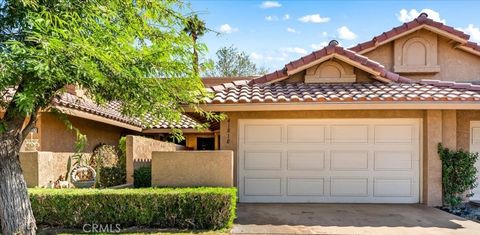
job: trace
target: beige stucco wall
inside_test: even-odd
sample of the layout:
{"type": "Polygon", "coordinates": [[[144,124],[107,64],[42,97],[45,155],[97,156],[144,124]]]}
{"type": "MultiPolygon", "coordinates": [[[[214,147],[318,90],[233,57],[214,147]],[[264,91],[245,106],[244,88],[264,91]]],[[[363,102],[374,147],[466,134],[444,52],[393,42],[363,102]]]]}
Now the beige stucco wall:
{"type": "MultiPolygon", "coordinates": [[[[67,166],[68,158],[73,155],[73,153],[61,152],[63,153],[43,152],[21,152],[20,157],[21,165],[24,175],[28,187],[43,187],[47,186],[49,182],[55,182],[60,176],[64,176],[67,172],[67,166]]],[[[84,154],[87,159],[90,157],[90,154],[84,154]]]]}
{"type": "Polygon", "coordinates": [[[176,152],[152,152],[152,186],[165,186],[182,187],[201,186],[224,187],[233,187],[233,151],[178,151],[176,152]]]}
{"type": "MultiPolygon", "coordinates": [[[[55,115],[51,113],[42,113],[39,120],[40,124],[39,132],[40,140],[40,146],[39,151],[64,152],[74,152],[74,144],[76,140],[76,135],[74,131],[68,129],[63,121],[62,121],[55,115]]],[[[81,133],[87,136],[87,144],[83,152],[91,152],[95,146],[101,143],[117,146],[121,136],[125,134],[131,133],[131,131],[118,127],[99,122],[93,121],[86,119],[71,116],[67,116],[73,126],[79,129],[81,133]]]]}
{"type": "Polygon", "coordinates": [[[179,146],[175,144],[161,141],[149,138],[139,136],[127,135],[126,138],[126,163],[127,183],[133,183],[133,174],[134,170],[140,167],[145,166],[150,166],[153,151],[175,151],[178,149],[182,149],[183,146],[179,146]]]}
{"type": "Polygon", "coordinates": [[[458,111],[457,112],[457,127],[456,125],[457,133],[457,148],[467,150],[471,149],[470,148],[470,122],[473,121],[480,121],[480,110],[460,110],[458,111]]]}
{"type": "Polygon", "coordinates": [[[236,157],[238,129],[238,119],[278,119],[297,118],[301,119],[316,118],[341,118],[417,118],[423,120],[423,133],[422,146],[423,152],[422,156],[423,162],[422,172],[423,188],[422,194],[424,203],[430,206],[436,206],[441,205],[442,201],[441,170],[441,162],[437,152],[437,145],[441,142],[450,147],[463,147],[465,150],[469,142],[469,130],[470,120],[480,120],[480,111],[467,111],[437,110],[430,111],[422,110],[351,110],[347,111],[297,111],[293,112],[283,111],[247,112],[230,112],[226,114],[230,118],[221,122],[220,137],[221,142],[220,146],[222,150],[230,150],[234,151],[234,161],[235,167],[234,174],[235,182],[237,182],[236,157]]]}
{"type": "MultiPolygon", "coordinates": [[[[433,79],[455,81],[480,81],[480,57],[460,49],[454,48],[455,43],[450,43],[450,40],[442,36],[437,36],[437,46],[438,64],[440,67],[440,73],[431,73],[417,74],[413,73],[409,74],[401,74],[415,80],[426,79],[433,79]]],[[[374,50],[366,53],[364,55],[371,59],[383,64],[388,70],[393,71],[394,61],[394,42],[391,42],[384,45],[380,46],[374,50]]],[[[422,30],[414,34],[417,36],[428,35],[432,34],[426,30],[422,30]]],[[[409,37],[412,35],[407,35],[404,37],[409,37]]]]}

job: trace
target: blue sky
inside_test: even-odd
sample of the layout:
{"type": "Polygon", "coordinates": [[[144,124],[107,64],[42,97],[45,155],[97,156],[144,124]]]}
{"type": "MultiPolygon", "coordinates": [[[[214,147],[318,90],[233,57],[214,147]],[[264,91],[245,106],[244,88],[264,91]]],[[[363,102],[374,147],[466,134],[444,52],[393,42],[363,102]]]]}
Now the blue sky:
{"type": "Polygon", "coordinates": [[[471,41],[480,42],[480,2],[474,1],[356,1],[308,1],[300,0],[278,1],[260,1],[246,0],[242,1],[212,0],[190,0],[191,7],[200,17],[206,21],[207,27],[222,33],[218,36],[214,33],[209,33],[201,39],[210,48],[206,58],[213,58],[216,50],[224,46],[233,45],[248,54],[254,62],[271,70],[282,68],[284,64],[290,61],[322,47],[332,39],[338,40],[343,46],[348,47],[370,39],[377,35],[417,16],[419,12],[426,11],[432,19],[443,21],[450,26],[462,29],[472,36],[471,41]]]}

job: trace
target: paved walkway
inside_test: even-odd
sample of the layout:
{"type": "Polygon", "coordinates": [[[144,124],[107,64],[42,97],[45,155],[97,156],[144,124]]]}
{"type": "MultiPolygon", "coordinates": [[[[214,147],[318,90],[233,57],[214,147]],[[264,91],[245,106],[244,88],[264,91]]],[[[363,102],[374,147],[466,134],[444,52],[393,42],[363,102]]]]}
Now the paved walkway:
{"type": "Polygon", "coordinates": [[[434,208],[418,205],[378,204],[242,204],[238,204],[236,221],[231,234],[480,234],[480,223],[461,218],[434,208]]]}

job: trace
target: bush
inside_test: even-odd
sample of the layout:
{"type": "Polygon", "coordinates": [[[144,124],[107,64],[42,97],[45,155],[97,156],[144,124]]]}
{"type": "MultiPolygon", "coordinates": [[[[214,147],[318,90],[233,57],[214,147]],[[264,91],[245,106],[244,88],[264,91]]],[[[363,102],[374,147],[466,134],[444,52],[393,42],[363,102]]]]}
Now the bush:
{"type": "MultiPolygon", "coordinates": [[[[126,174],[125,159],[123,156],[124,151],[122,149],[118,149],[114,146],[101,143],[94,148],[92,156],[90,160],[89,165],[95,168],[97,175],[95,186],[97,188],[104,188],[124,184],[126,183],[126,174]]],[[[121,139],[119,142],[119,147],[123,147],[121,139]]]]}
{"type": "MultiPolygon", "coordinates": [[[[461,150],[451,150],[442,146],[442,144],[438,144],[438,150],[442,163],[442,183],[444,203],[446,206],[453,207],[457,207],[462,201],[462,195],[468,191],[476,187],[476,179],[477,170],[475,166],[475,163],[478,157],[478,153],[473,153],[461,150]]],[[[472,196],[471,194],[466,196],[472,196]]]]}
{"type": "Polygon", "coordinates": [[[57,226],[68,228],[80,228],[85,224],[114,225],[118,224],[123,228],[130,226],[141,226],[163,228],[190,229],[221,229],[230,227],[235,216],[236,198],[236,188],[149,188],[147,189],[31,189],[29,191],[32,204],[32,208],[38,225],[57,226]]]}
{"type": "Polygon", "coordinates": [[[145,166],[134,170],[133,179],[134,177],[134,188],[140,188],[151,187],[151,167],[147,167],[145,166]]]}
{"type": "Polygon", "coordinates": [[[115,167],[101,167],[99,171],[100,172],[100,176],[98,180],[98,187],[102,188],[111,187],[113,186],[125,184],[126,180],[126,173],[125,169],[118,166],[113,166],[115,167]]]}

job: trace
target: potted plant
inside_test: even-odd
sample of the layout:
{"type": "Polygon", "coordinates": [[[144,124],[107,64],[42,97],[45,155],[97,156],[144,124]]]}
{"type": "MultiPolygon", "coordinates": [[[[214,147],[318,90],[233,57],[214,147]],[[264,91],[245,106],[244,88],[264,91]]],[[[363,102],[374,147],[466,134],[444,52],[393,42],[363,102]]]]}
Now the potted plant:
{"type": "Polygon", "coordinates": [[[69,158],[69,165],[66,169],[71,173],[69,174],[71,183],[77,188],[89,188],[94,186],[96,178],[96,172],[94,168],[86,164],[83,153],[76,153],[69,158]],[[73,165],[71,164],[72,160],[74,161],[73,165]]]}

